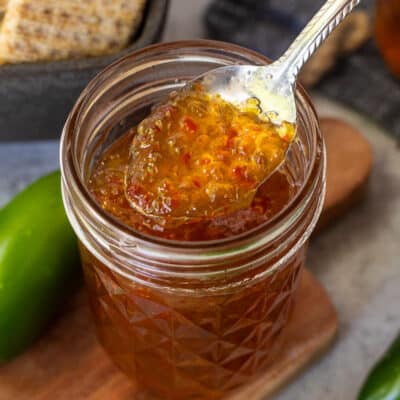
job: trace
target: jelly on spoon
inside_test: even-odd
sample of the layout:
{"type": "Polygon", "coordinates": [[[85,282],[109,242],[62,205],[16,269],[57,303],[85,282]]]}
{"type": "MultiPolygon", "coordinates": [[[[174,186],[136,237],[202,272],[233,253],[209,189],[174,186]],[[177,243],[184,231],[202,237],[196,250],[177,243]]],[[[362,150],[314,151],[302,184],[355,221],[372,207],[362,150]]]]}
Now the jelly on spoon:
{"type": "Polygon", "coordinates": [[[269,66],[253,66],[233,65],[212,70],[190,82],[180,91],[171,95],[167,101],[159,106],[146,118],[139,125],[131,146],[131,159],[125,175],[125,192],[130,205],[144,215],[158,219],[165,224],[176,224],[202,218],[208,218],[232,212],[250,205],[258,187],[284,162],[289,147],[295,136],[296,114],[294,91],[297,76],[301,68],[330,33],[361,0],[328,0],[308,24],[281,58],[269,66]]]}

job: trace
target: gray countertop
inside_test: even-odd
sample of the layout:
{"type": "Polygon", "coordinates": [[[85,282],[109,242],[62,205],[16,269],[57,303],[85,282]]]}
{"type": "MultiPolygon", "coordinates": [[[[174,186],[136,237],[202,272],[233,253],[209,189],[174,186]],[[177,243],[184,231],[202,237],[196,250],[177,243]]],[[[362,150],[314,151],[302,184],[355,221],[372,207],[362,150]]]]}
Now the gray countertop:
{"type": "MultiPolygon", "coordinates": [[[[370,367],[400,330],[400,154],[393,140],[368,119],[316,95],[315,100],[321,115],[336,115],[351,122],[362,130],[373,145],[375,156],[375,164],[368,195],[365,201],[345,217],[313,239],[309,249],[308,266],[327,288],[337,308],[340,321],[340,330],[338,338],[331,350],[293,381],[276,396],[276,400],[355,400],[357,391],[370,367]]],[[[29,182],[43,174],[58,167],[58,143],[54,141],[28,143],[0,143],[0,206],[29,182]]],[[[165,40],[202,37],[202,31],[200,18],[207,0],[190,1],[184,0],[173,0],[165,40]]]]}

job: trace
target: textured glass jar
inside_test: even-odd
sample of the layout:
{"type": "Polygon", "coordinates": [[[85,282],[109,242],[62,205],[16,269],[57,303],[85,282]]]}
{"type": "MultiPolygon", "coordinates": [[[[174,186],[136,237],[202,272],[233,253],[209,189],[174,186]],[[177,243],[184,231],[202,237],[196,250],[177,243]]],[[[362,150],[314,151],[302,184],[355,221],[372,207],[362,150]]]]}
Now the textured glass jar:
{"type": "Polygon", "coordinates": [[[126,56],[108,68],[92,81],[77,102],[64,128],[61,146],[62,183],[64,200],[68,216],[80,240],[83,265],[99,339],[116,364],[132,378],[136,386],[138,399],[218,399],[254,378],[268,366],[274,352],[279,350],[277,341],[290,316],[300,271],[304,263],[306,244],[321,211],[325,187],[325,156],[323,142],[314,109],[301,87],[296,93],[298,109],[298,137],[289,154],[283,170],[297,191],[285,209],[268,222],[240,235],[225,239],[200,242],[179,242],[148,236],[124,225],[103,211],[88,192],[86,184],[93,162],[113,142],[148,113],[151,106],[193,77],[213,68],[234,63],[261,64],[268,62],[263,56],[234,45],[208,41],[191,41],[157,45],[126,56]]]}

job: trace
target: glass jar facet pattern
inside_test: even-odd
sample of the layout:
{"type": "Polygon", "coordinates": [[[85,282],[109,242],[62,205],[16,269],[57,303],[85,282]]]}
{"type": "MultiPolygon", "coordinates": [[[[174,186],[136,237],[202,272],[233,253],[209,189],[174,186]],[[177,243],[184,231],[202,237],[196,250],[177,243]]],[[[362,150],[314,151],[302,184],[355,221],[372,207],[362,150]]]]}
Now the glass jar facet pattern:
{"type": "Polygon", "coordinates": [[[90,296],[90,301],[100,341],[116,364],[132,378],[139,388],[138,398],[153,399],[219,399],[224,394],[244,385],[266,368],[278,347],[279,337],[289,318],[301,268],[304,260],[304,250],[299,251],[293,259],[275,273],[273,279],[262,279],[257,283],[243,286],[232,291],[226,290],[216,294],[212,293],[194,296],[190,294],[173,294],[144,286],[138,286],[130,280],[113,273],[91,256],[86,249],[81,249],[86,280],[90,296]]]}

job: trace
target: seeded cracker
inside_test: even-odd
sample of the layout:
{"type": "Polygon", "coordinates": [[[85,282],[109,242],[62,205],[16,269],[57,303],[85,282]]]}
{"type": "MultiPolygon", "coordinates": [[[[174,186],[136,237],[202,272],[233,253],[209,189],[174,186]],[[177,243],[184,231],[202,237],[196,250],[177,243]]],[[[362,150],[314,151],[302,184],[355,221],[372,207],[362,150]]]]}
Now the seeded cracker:
{"type": "Polygon", "coordinates": [[[46,60],[55,60],[73,58],[85,56],[96,56],[108,54],[115,52],[126,46],[131,36],[139,26],[144,10],[145,0],[9,0],[7,8],[0,31],[0,63],[8,63],[31,62],[46,60]]]}

